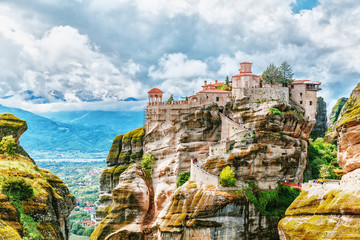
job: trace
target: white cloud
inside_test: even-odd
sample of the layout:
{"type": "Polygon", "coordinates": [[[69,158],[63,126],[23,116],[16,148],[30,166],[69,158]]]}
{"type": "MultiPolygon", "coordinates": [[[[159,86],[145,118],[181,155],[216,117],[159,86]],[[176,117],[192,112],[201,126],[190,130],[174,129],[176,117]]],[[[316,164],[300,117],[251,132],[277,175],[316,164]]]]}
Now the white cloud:
{"type": "Polygon", "coordinates": [[[176,53],[172,54],[166,54],[158,61],[159,69],[152,65],[149,69],[149,76],[155,79],[182,79],[193,78],[199,76],[203,76],[207,74],[207,64],[201,60],[189,59],[185,54],[181,53],[176,53]]]}
{"type": "Polygon", "coordinates": [[[9,18],[2,16],[0,20],[0,42],[6,43],[1,47],[14,53],[13,59],[2,59],[2,64],[6,66],[7,71],[1,73],[2,77],[9,82],[11,78],[18,78],[12,87],[0,90],[3,95],[12,91],[17,91],[32,90],[37,94],[47,97],[49,91],[54,89],[62,92],[68,97],[69,92],[78,90],[83,91],[91,91],[103,98],[110,98],[112,97],[121,98],[145,96],[140,90],[142,85],[131,77],[139,71],[140,65],[130,60],[123,65],[127,68],[122,70],[114,65],[109,57],[99,52],[98,48],[90,42],[88,36],[80,34],[77,29],[69,26],[56,26],[47,31],[38,39],[9,18]]]}
{"type": "Polygon", "coordinates": [[[297,78],[304,78],[322,81],[324,90],[319,93],[325,97],[327,102],[333,102],[336,98],[348,95],[353,87],[360,79],[360,13],[360,6],[357,0],[320,0],[319,5],[311,10],[304,10],[297,14],[292,13],[291,6],[296,0],[226,0],[178,0],[170,1],[160,0],[148,1],[144,0],[72,1],[49,4],[42,0],[35,0],[30,4],[0,3],[0,51],[5,57],[0,59],[0,96],[28,89],[46,92],[49,88],[63,91],[68,98],[76,100],[73,90],[91,91],[96,95],[108,98],[112,95],[142,97],[146,97],[146,90],[155,84],[177,94],[190,94],[198,89],[204,79],[212,80],[217,79],[221,80],[227,75],[238,74],[239,62],[248,61],[254,62],[253,73],[260,74],[270,62],[279,64],[285,59],[291,64],[297,78]]]}

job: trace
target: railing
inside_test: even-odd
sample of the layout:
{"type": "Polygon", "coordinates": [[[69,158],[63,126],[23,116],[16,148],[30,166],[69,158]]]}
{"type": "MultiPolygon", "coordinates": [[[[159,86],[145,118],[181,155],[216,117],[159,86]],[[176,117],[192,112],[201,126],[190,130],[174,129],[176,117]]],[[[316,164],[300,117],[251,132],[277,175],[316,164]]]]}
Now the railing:
{"type": "Polygon", "coordinates": [[[220,113],[221,118],[223,126],[222,131],[222,141],[231,140],[241,141],[245,136],[245,135],[250,133],[251,135],[251,129],[245,128],[244,129],[244,125],[240,125],[242,124],[236,122],[229,117],[224,115],[223,113],[220,113]]]}
{"type": "Polygon", "coordinates": [[[289,182],[280,181],[280,184],[287,186],[292,187],[299,189],[301,189],[302,188],[302,184],[298,184],[289,182]]]}
{"type": "Polygon", "coordinates": [[[166,102],[168,101],[164,102],[148,102],[148,106],[152,106],[169,105],[177,105],[194,104],[200,104],[197,102],[188,101],[184,100],[180,100],[182,101],[174,101],[166,102]]]}
{"type": "Polygon", "coordinates": [[[190,180],[198,183],[202,186],[207,185],[212,185],[216,187],[218,186],[219,177],[210,173],[209,173],[196,164],[192,161],[191,160],[191,165],[190,180]]]}

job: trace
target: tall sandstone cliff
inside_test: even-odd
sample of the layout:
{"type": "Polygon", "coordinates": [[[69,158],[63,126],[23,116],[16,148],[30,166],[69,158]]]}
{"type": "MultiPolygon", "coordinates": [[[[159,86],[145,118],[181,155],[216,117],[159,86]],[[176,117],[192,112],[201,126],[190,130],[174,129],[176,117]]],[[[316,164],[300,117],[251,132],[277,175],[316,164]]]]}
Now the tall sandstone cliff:
{"type": "Polygon", "coordinates": [[[359,186],[360,180],[360,83],[353,91],[346,105],[347,110],[343,112],[340,119],[334,124],[338,138],[338,161],[340,165],[347,173],[344,175],[339,183],[322,185],[310,184],[305,185],[301,194],[291,205],[286,212],[287,217],[281,220],[279,224],[279,233],[282,239],[360,239],[360,217],[359,213],[360,205],[360,190],[359,186]]]}
{"type": "Polygon", "coordinates": [[[229,192],[212,186],[208,183],[188,182],[178,189],[176,185],[179,173],[190,172],[191,158],[197,158],[204,171],[216,177],[225,166],[230,166],[235,172],[235,176],[239,181],[254,180],[263,189],[274,189],[279,178],[299,182],[306,165],[307,140],[315,122],[309,122],[303,117],[304,111],[293,103],[289,104],[278,101],[251,103],[245,102],[229,104],[220,112],[217,104],[200,107],[192,107],[191,111],[172,121],[159,124],[145,134],[144,129],[128,133],[129,137],[124,142],[124,137],[116,137],[110,151],[107,162],[108,166],[101,175],[101,192],[100,201],[102,205],[97,212],[97,220],[101,222],[89,239],[261,239],[277,239],[277,221],[261,214],[241,191],[229,192]],[[133,162],[139,162],[140,152],[155,155],[157,160],[150,179],[143,168],[133,162]],[[219,150],[218,146],[231,141],[232,148],[219,150]],[[134,157],[124,161],[124,154],[134,157]],[[269,110],[277,109],[277,115],[269,110]]]}
{"type": "MultiPolygon", "coordinates": [[[[16,145],[15,154],[9,154],[4,152],[0,154],[0,169],[1,175],[0,180],[1,184],[0,199],[0,239],[6,239],[69,239],[70,227],[68,217],[75,206],[75,197],[69,193],[68,188],[58,177],[47,170],[39,168],[20,145],[16,145]],[[16,179],[11,184],[20,183],[23,181],[30,185],[34,193],[32,197],[24,199],[19,199],[4,191],[4,184],[10,179],[16,179]]],[[[26,131],[27,127],[26,122],[9,113],[2,113],[0,116],[0,138],[11,135],[18,144],[22,133],[26,131]]]]}
{"type": "Polygon", "coordinates": [[[318,138],[323,138],[328,129],[327,124],[327,118],[326,103],[322,97],[318,97],[317,99],[316,118],[316,123],[310,135],[310,137],[314,140],[318,138]]]}

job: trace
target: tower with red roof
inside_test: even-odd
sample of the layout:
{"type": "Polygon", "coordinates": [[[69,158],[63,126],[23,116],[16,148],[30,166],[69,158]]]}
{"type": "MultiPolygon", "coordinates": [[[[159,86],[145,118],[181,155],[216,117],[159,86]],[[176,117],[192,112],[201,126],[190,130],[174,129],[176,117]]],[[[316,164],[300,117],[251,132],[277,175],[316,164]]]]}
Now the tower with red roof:
{"type": "Polygon", "coordinates": [[[162,101],[163,92],[159,89],[158,88],[155,88],[151,89],[148,93],[148,100],[149,104],[152,104],[161,103],[162,101]]]}

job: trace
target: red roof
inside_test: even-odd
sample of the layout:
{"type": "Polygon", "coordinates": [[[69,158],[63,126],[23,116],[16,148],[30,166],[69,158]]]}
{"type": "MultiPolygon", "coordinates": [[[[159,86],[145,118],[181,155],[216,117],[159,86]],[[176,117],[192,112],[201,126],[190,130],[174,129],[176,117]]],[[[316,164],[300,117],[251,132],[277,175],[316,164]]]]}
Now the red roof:
{"type": "Polygon", "coordinates": [[[242,62],[239,64],[253,64],[250,62],[242,62]]]}
{"type": "Polygon", "coordinates": [[[226,83],[222,82],[217,82],[215,83],[210,83],[202,86],[202,87],[206,87],[211,86],[217,87],[221,85],[224,85],[226,83]]]}
{"type": "Polygon", "coordinates": [[[313,84],[319,84],[320,86],[321,82],[319,82],[308,80],[295,80],[291,83],[294,84],[302,84],[306,83],[313,84]]]}
{"type": "Polygon", "coordinates": [[[161,90],[157,88],[154,88],[152,89],[147,93],[163,93],[161,90]]]}
{"type": "Polygon", "coordinates": [[[197,94],[202,93],[231,93],[231,91],[228,91],[216,89],[205,89],[207,90],[203,90],[197,93],[197,94]]]}

